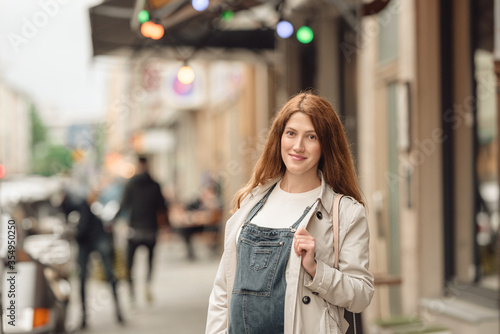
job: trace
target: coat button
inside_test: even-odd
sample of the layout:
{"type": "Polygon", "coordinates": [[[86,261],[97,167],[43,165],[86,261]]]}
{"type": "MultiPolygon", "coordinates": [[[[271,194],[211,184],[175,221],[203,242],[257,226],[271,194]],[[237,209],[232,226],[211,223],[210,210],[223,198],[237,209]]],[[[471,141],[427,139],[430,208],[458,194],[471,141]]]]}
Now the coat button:
{"type": "Polygon", "coordinates": [[[312,291],[312,294],[317,296],[318,294],[319,296],[319,293],[314,291],[313,293],[312,291]]]}
{"type": "Polygon", "coordinates": [[[302,298],[302,302],[305,304],[309,304],[310,302],[310,298],[309,296],[305,296],[302,298]]]}
{"type": "Polygon", "coordinates": [[[317,218],[321,220],[323,217],[322,212],[321,211],[317,211],[316,214],[317,218]]]}

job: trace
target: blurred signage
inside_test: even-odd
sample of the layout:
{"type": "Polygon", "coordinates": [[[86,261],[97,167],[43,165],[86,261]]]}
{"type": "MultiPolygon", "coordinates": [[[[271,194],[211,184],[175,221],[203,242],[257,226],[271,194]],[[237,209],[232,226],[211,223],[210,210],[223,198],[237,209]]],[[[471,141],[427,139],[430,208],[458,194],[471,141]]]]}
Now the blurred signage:
{"type": "Polygon", "coordinates": [[[67,146],[71,148],[88,148],[95,147],[97,138],[96,136],[98,133],[94,126],[87,124],[75,124],[69,126],[67,131],[67,135],[66,142],[67,146]]]}
{"type": "Polygon", "coordinates": [[[234,99],[237,97],[241,90],[244,76],[245,66],[242,62],[232,62],[222,61],[213,63],[210,69],[209,79],[210,81],[210,103],[215,104],[234,99]]]}
{"type": "Polygon", "coordinates": [[[161,78],[160,73],[157,67],[155,66],[149,66],[144,70],[142,84],[145,89],[150,92],[151,91],[155,91],[159,89],[161,85],[161,78]]]}

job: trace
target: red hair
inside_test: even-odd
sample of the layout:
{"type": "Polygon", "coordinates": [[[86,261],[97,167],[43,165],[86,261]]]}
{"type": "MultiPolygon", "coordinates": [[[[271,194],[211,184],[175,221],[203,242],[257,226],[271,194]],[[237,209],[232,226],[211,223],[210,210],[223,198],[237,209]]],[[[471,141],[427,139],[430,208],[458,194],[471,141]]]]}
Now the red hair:
{"type": "Polygon", "coordinates": [[[240,206],[243,199],[257,186],[262,185],[275,177],[284,175],[286,168],[281,156],[281,138],[286,125],[292,114],[302,112],[310,117],[319,140],[322,152],[318,168],[322,171],[325,182],[331,186],[335,192],[350,196],[364,205],[360,192],[353,160],[346,136],[341,121],[331,105],[324,99],[310,92],[303,92],[291,98],[276,115],[269,131],[263,151],[255,167],[251,178],[247,184],[236,193],[233,204],[233,210],[236,211],[240,206]]]}

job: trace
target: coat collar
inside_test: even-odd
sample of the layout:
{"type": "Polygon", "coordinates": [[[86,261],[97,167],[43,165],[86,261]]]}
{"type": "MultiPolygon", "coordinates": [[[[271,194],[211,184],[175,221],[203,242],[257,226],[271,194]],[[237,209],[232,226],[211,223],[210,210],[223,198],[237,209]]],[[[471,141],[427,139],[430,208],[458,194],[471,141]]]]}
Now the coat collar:
{"type": "Polygon", "coordinates": [[[323,206],[330,216],[332,214],[334,197],[336,196],[336,194],[332,188],[332,187],[327,184],[324,179],[323,174],[321,170],[318,170],[318,175],[320,176],[321,182],[321,191],[319,196],[319,200],[320,200],[323,206]]]}
{"type": "MultiPolygon", "coordinates": [[[[333,191],[332,187],[327,184],[324,179],[322,171],[318,169],[318,175],[321,180],[321,190],[318,199],[321,203],[327,212],[331,215],[333,207],[334,198],[337,194],[333,191]]],[[[254,188],[250,193],[250,198],[263,196],[269,189],[273,185],[279,181],[283,176],[278,176],[265,183],[265,184],[254,188]]]]}

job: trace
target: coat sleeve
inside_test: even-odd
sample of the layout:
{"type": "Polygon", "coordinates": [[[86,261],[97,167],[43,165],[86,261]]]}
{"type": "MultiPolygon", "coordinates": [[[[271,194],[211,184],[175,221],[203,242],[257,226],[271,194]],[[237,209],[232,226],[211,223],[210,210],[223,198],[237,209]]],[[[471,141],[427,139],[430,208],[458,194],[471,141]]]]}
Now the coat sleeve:
{"type": "Polygon", "coordinates": [[[209,303],[206,327],[206,334],[227,333],[228,312],[227,284],[225,271],[227,255],[225,251],[222,256],[216,276],[211,294],[209,299],[209,303]]]}
{"type": "Polygon", "coordinates": [[[311,290],[318,293],[322,298],[333,305],[339,306],[356,313],[361,312],[369,306],[374,292],[374,279],[372,274],[368,271],[369,263],[369,232],[364,207],[357,202],[352,204],[353,213],[351,217],[347,217],[350,221],[348,228],[343,239],[339,242],[341,247],[339,251],[339,265],[340,271],[331,267],[323,262],[317,260],[317,270],[314,279],[306,274],[305,286],[311,290]]]}

